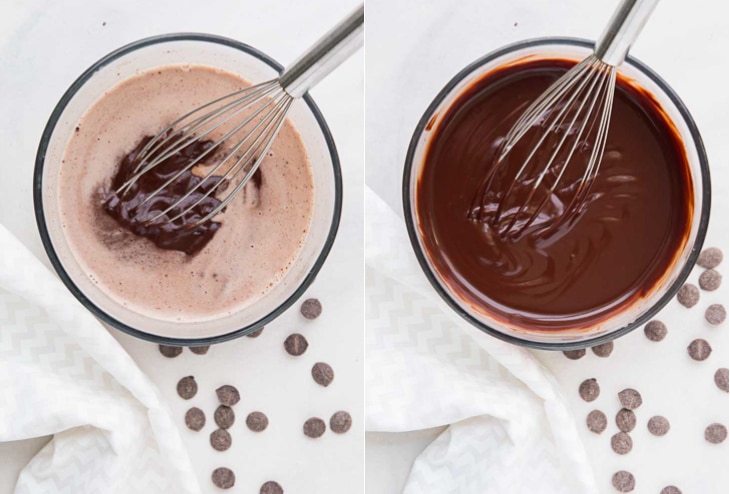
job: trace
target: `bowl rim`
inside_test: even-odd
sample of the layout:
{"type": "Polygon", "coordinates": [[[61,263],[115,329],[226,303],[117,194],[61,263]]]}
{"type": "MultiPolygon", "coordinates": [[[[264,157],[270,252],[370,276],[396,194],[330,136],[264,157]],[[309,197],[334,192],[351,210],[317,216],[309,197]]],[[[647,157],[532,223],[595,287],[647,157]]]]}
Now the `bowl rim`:
{"type": "Polygon", "coordinates": [[[631,323],[608,333],[596,337],[566,342],[540,342],[504,333],[476,319],[456,302],[449,291],[440,284],[436,275],[432,270],[421,247],[411,204],[411,176],[416,148],[423,133],[435,111],[453,89],[466,77],[480,67],[500,57],[522,49],[550,45],[563,45],[593,48],[594,43],[586,39],[569,37],[541,37],[515,42],[494,50],[472,62],[462,69],[442,88],[429,105],[415,128],[407,151],[403,173],[402,194],[403,211],[411,245],[423,272],[434,289],[449,307],[477,329],[506,342],[534,349],[562,351],[586,348],[611,341],[630,332],[646,323],[662,309],[674,297],[689,275],[694,266],[705,239],[709,221],[711,197],[710,173],[707,155],[700,133],[688,109],[668,83],[644,63],[629,55],[625,59],[661,88],[683,118],[689,130],[698,155],[702,195],[698,231],[687,260],[673,283],[658,301],[631,323]]]}
{"type": "Polygon", "coordinates": [[[47,227],[43,205],[43,174],[46,152],[53,132],[66,107],[78,91],[96,72],[110,63],[136,50],[157,44],[180,41],[191,41],[215,43],[239,50],[255,58],[281,73],[284,67],[274,59],[261,51],[245,43],[225,37],[206,33],[180,32],[152,36],[128,43],[104,56],[82,73],[65,92],[53,110],[44,129],[36,155],[33,179],[33,198],[36,222],[44,248],[53,267],[67,288],[85,308],[102,321],[119,330],[132,336],[155,343],[179,346],[199,346],[220,343],[244,336],[264,327],[293,305],[313,282],[329,254],[338,230],[341,217],[343,194],[342,176],[339,156],[330,130],[321,112],[310,95],[306,93],[302,98],[315,118],[325,140],[332,164],[334,179],[334,211],[324,245],[311,268],[294,292],[267,315],[248,325],[224,334],[201,338],[176,338],[157,335],[130,326],[109,315],[93,303],[75,284],[64,268],[54,249],[47,227]]]}

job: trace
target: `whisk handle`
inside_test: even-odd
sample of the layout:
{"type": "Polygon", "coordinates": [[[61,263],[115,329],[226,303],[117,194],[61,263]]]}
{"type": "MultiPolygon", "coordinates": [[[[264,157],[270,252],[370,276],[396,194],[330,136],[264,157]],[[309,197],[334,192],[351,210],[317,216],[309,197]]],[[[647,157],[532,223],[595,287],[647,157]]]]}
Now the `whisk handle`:
{"type": "Polygon", "coordinates": [[[300,97],[336,68],[363,45],[364,37],[364,7],[362,3],[357,9],[321,38],[308,50],[281,73],[279,80],[284,90],[293,97],[300,97]]]}
{"type": "Polygon", "coordinates": [[[618,66],[624,61],[631,45],[635,42],[659,0],[621,0],[610,21],[596,43],[594,52],[598,58],[609,65],[618,66]]]}

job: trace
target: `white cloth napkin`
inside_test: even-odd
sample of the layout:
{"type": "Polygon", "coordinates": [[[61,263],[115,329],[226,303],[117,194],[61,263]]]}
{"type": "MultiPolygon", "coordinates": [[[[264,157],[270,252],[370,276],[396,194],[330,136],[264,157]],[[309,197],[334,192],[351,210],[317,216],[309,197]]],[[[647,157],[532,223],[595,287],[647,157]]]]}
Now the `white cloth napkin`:
{"type": "Polygon", "coordinates": [[[180,437],[155,387],[109,333],[22,244],[0,224],[0,391],[0,442],[52,435],[52,439],[21,472],[15,490],[15,494],[84,494],[88,493],[123,494],[199,493],[199,487],[180,437]]]}
{"type": "Polygon", "coordinates": [[[454,313],[436,294],[421,271],[411,248],[403,221],[371,189],[366,189],[366,413],[366,430],[394,433],[450,425],[415,461],[404,492],[411,494],[589,494],[597,492],[595,481],[572,417],[550,373],[526,350],[500,341],[477,330],[454,313]]]}

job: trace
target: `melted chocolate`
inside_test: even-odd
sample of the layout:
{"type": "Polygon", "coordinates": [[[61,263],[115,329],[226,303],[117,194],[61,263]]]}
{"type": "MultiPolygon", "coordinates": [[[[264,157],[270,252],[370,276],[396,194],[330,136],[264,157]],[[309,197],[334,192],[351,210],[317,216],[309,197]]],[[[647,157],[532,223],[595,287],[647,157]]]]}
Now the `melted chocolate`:
{"type": "MultiPolygon", "coordinates": [[[[572,197],[585,167],[579,165],[593,143],[591,134],[581,144],[575,166],[569,166],[552,196],[545,192],[546,207],[532,224],[518,236],[504,231],[531,184],[530,180],[518,183],[498,222],[494,213],[516,173],[514,165],[505,169],[488,195],[480,187],[492,166],[505,136],[527,105],[574,64],[570,61],[550,59],[524,62],[492,71],[466,89],[446,112],[429,141],[423,171],[417,183],[415,208],[425,249],[439,275],[463,301],[479,310],[510,324],[533,329],[562,329],[594,326],[647,294],[667,272],[689,236],[693,199],[689,167],[679,133],[651,95],[619,76],[606,146],[599,174],[584,205],[566,221],[556,221],[572,197]]],[[[534,136],[526,136],[508,156],[519,164],[534,146],[534,136]]],[[[544,156],[536,161],[542,167],[546,161],[544,156]]]]}

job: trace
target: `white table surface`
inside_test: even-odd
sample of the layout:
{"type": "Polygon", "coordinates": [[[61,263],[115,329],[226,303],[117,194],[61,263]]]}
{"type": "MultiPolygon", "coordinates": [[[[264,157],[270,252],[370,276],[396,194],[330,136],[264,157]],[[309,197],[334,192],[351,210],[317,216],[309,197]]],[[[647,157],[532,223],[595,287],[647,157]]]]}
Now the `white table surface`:
{"type": "MultiPolygon", "coordinates": [[[[712,171],[713,193],[712,218],[705,245],[722,247],[727,259],[719,268],[725,279],[719,291],[702,293],[699,305],[688,311],[673,300],[658,317],[669,326],[669,335],[661,343],[650,343],[639,330],[617,341],[611,358],[601,360],[590,352],[580,361],[569,361],[560,353],[535,351],[535,355],[554,373],[572,407],[602,494],[614,493],[610,479],[614,472],[625,468],[637,477],[637,494],[658,494],[665,485],[676,484],[686,494],[726,494],[728,490],[728,441],[718,446],[707,444],[703,437],[705,426],[716,421],[728,426],[728,395],[715,387],[712,376],[718,367],[728,367],[728,322],[713,329],[702,317],[707,305],[728,302],[728,93],[728,3],[724,0],[697,2],[662,0],[631,53],[651,66],[675,89],[695,117],[706,146],[712,171]],[[631,433],[635,446],[630,454],[621,457],[610,449],[610,436],[618,431],[613,421],[619,406],[616,393],[627,386],[640,390],[645,403],[637,411],[638,427],[631,433]],[[685,347],[698,336],[709,340],[714,350],[708,361],[698,363],[689,359],[685,347]],[[601,436],[590,433],[585,426],[585,415],[596,407],[608,415],[609,426],[601,436]],[[593,376],[601,385],[601,396],[592,403],[584,403],[577,394],[578,383],[593,376]],[[672,427],[668,435],[660,439],[648,434],[646,423],[652,415],[666,415],[672,427]]],[[[435,1],[425,4],[418,0],[368,0],[366,71],[366,183],[400,213],[400,176],[410,136],[427,105],[451,77],[473,60],[505,44],[539,36],[571,36],[596,39],[618,0],[600,2],[583,0],[435,1]]],[[[366,433],[366,492],[370,494],[400,494],[415,457],[441,432],[443,428],[402,434],[366,433]]],[[[700,272],[697,268],[689,280],[696,284],[700,272]]]]}
{"type": "MultiPolygon", "coordinates": [[[[363,242],[362,198],[363,170],[363,57],[362,50],[311,92],[334,134],[343,167],[345,198],[339,235],[324,267],[306,295],[320,298],[324,314],[316,321],[303,320],[296,305],[268,327],[258,339],[245,338],[212,347],[207,356],[197,356],[188,351],[172,361],[161,357],[156,346],[111,330],[144,371],[157,383],[175,415],[204,492],[221,492],[210,483],[210,471],[221,465],[230,466],[237,474],[236,492],[257,494],[260,485],[271,478],[280,482],[287,492],[310,494],[325,492],[362,492],[363,480],[362,386],[363,242]],[[214,429],[215,389],[226,382],[237,386],[243,398],[235,408],[238,420],[231,430],[235,445],[224,453],[215,452],[208,444],[208,434],[214,429]],[[336,410],[349,410],[355,422],[350,432],[340,436],[329,432],[317,441],[305,438],[300,430],[305,419],[315,415],[327,420],[336,410]],[[305,334],[311,344],[306,354],[296,359],[286,355],[281,344],[288,334],[297,330],[305,334]],[[311,366],[319,360],[329,362],[335,370],[335,381],[326,389],[315,384],[310,375],[311,366]],[[206,412],[209,424],[197,434],[184,428],[183,415],[189,406],[198,406],[206,412]],[[200,390],[194,399],[186,403],[176,395],[175,386],[181,376],[195,375],[200,390]],[[267,431],[256,435],[245,428],[245,415],[252,410],[265,411],[271,422],[267,431]]],[[[176,31],[208,32],[235,38],[259,48],[286,65],[356,5],[356,0],[311,0],[305,3],[271,0],[263,3],[242,0],[190,1],[96,0],[92,1],[4,0],[0,2],[0,105],[6,118],[0,119],[0,148],[4,151],[0,171],[0,220],[40,258],[47,261],[34,221],[31,188],[35,152],[42,130],[55,104],[72,81],[93,62],[119,46],[145,36],[176,31]]],[[[0,444],[0,494],[12,492],[17,473],[48,438],[0,444]]]]}

